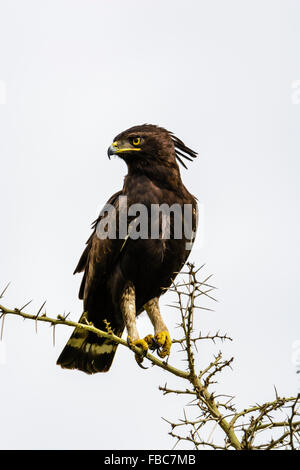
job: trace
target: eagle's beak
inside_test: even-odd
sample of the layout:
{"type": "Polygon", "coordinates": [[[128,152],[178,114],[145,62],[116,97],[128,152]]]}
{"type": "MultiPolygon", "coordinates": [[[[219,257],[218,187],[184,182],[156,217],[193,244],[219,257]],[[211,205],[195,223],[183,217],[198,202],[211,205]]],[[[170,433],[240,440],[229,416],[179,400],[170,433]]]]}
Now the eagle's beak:
{"type": "Polygon", "coordinates": [[[117,141],[114,141],[108,149],[108,154],[109,160],[111,155],[119,154],[124,153],[137,151],[141,151],[141,148],[136,148],[129,145],[131,144],[126,143],[127,146],[125,147],[120,147],[119,143],[121,142],[117,141]]]}
{"type": "Polygon", "coordinates": [[[118,142],[116,141],[112,143],[108,149],[107,153],[108,155],[109,160],[112,154],[113,155],[117,153],[118,147],[118,142]]]}

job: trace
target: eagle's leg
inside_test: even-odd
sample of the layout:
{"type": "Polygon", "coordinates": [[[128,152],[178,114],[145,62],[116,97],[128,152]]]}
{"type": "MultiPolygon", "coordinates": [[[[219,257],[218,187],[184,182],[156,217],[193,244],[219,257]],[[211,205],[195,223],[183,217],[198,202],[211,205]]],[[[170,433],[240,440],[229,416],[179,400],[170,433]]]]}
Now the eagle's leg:
{"type": "Polygon", "coordinates": [[[150,319],[152,323],[154,328],[155,336],[149,335],[143,339],[149,344],[150,349],[158,349],[158,355],[162,358],[169,355],[171,347],[172,342],[167,328],[162,318],[160,311],[158,298],[156,297],[147,302],[144,307],[147,312],[150,319]]]}
{"type": "MultiPolygon", "coordinates": [[[[130,281],[123,291],[120,304],[121,309],[125,325],[127,330],[128,336],[127,341],[129,345],[133,345],[137,346],[141,349],[144,356],[148,350],[148,343],[144,340],[139,338],[139,336],[136,324],[136,313],[135,290],[134,286],[130,281]]],[[[138,363],[142,363],[142,358],[136,355],[136,359],[138,363]]]]}

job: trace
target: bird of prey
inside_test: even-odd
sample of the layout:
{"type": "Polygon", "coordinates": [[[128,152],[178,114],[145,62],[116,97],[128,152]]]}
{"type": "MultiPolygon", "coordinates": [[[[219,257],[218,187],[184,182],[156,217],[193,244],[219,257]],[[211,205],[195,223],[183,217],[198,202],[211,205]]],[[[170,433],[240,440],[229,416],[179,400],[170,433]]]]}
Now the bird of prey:
{"type": "MultiPolygon", "coordinates": [[[[128,169],[123,188],[109,199],[108,203],[115,211],[116,220],[120,215],[122,198],[126,196],[127,208],[137,204],[149,209],[147,222],[156,225],[158,237],[131,237],[130,232],[130,225],[136,217],[132,214],[126,222],[125,231],[118,221],[116,236],[100,237],[97,229],[105,216],[103,211],[93,225],[93,231],[88,241],[74,273],[84,272],[78,298],[83,299],[84,312],[78,322],[91,322],[95,327],[104,330],[108,323],[115,335],[121,337],[126,326],[129,343],[137,346],[145,352],[150,348],[158,353],[162,358],[170,354],[171,337],[159,311],[159,298],[171,284],[185,263],[191,248],[187,245],[191,238],[184,229],[180,237],[174,233],[175,215],[169,218],[169,236],[164,229],[164,218],[160,211],[151,223],[151,207],[165,205],[182,209],[186,206],[192,208],[192,217],[190,223],[193,233],[196,231],[197,215],[197,200],[185,187],[181,179],[178,161],[186,168],[183,158],[191,161],[198,155],[172,133],[161,127],[149,123],[132,127],[117,135],[108,150],[108,156],[116,155],[126,162],[128,169]],[[136,317],[145,309],[153,325],[154,333],[141,340],[136,325],[136,317]]],[[[62,367],[69,369],[78,369],[89,374],[108,371],[113,360],[117,347],[116,343],[80,328],[76,328],[56,362],[62,367]]],[[[185,216],[180,214],[180,224],[184,226],[185,216]]]]}

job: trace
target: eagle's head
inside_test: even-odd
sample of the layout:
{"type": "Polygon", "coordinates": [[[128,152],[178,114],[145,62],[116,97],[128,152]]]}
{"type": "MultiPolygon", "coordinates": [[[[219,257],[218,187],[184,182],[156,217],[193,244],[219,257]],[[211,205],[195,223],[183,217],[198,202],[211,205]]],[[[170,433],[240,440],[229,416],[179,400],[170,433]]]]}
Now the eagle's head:
{"type": "Polygon", "coordinates": [[[117,155],[123,159],[127,163],[128,167],[137,167],[144,168],[148,166],[159,165],[171,167],[178,167],[176,159],[186,168],[182,158],[192,161],[198,154],[189,148],[179,139],[170,132],[163,128],[149,124],[143,125],[135,126],[130,128],[116,136],[108,151],[108,156],[117,155]]]}

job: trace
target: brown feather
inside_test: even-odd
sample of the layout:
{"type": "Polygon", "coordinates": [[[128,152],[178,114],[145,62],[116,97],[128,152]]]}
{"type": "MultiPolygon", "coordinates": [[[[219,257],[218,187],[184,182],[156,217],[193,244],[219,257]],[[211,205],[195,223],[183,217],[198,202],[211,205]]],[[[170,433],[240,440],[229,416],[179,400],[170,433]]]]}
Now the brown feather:
{"type": "MultiPolygon", "coordinates": [[[[125,287],[130,281],[135,288],[137,315],[141,312],[148,301],[163,294],[170,285],[184,264],[190,252],[187,248],[187,238],[175,239],[172,231],[170,239],[140,239],[125,238],[109,239],[100,239],[97,235],[97,227],[102,218],[101,214],[92,225],[93,232],[74,272],[84,272],[79,295],[83,299],[84,315],[87,321],[91,322],[99,329],[105,328],[104,320],[108,321],[116,334],[121,337],[124,327],[124,322],[120,307],[120,300],[125,287]]],[[[196,229],[196,200],[183,185],[176,159],[186,168],[182,158],[190,161],[198,155],[166,129],[153,125],[145,124],[141,126],[134,126],[115,137],[114,141],[126,143],[138,135],[142,141],[140,152],[123,153],[119,155],[128,165],[128,174],[125,178],[122,190],[114,194],[107,202],[114,205],[118,219],[120,195],[127,196],[128,207],[139,202],[149,207],[153,204],[179,204],[182,208],[185,203],[193,206],[193,229],[196,229]]],[[[76,368],[87,373],[103,372],[109,369],[117,348],[108,341],[93,334],[84,332],[76,328],[57,361],[64,368],[76,368]]]]}

